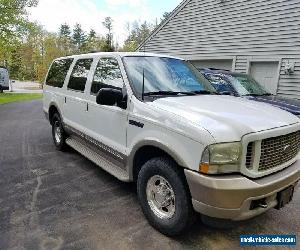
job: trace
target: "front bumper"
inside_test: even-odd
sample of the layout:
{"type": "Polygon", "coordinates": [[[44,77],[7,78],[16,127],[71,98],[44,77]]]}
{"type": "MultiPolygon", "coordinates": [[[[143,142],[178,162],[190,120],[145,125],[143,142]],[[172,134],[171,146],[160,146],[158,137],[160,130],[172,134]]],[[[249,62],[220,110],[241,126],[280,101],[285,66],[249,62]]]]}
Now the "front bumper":
{"type": "Polygon", "coordinates": [[[200,213],[211,217],[234,220],[244,220],[258,215],[277,205],[277,193],[289,186],[296,185],[295,190],[299,189],[299,183],[297,184],[300,178],[300,159],[290,166],[281,171],[259,179],[250,179],[244,176],[238,175],[210,176],[201,174],[187,169],[185,171],[186,178],[191,192],[193,206],[196,211],[200,213]],[[252,201],[263,199],[264,197],[267,205],[267,208],[258,207],[254,209],[250,209],[252,201]]]}

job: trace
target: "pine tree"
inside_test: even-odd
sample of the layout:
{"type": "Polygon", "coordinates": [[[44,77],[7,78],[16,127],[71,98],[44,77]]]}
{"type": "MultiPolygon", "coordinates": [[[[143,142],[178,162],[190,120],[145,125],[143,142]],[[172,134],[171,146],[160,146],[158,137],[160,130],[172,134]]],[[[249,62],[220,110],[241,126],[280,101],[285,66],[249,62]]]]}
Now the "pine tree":
{"type": "Polygon", "coordinates": [[[111,17],[106,17],[104,21],[103,23],[102,21],[103,26],[106,28],[108,32],[106,36],[106,45],[104,49],[104,51],[111,52],[109,51],[114,51],[113,42],[113,36],[112,31],[113,27],[112,25],[113,21],[111,17]]]}
{"type": "Polygon", "coordinates": [[[87,37],[87,39],[83,47],[82,48],[82,52],[89,53],[89,52],[93,52],[98,50],[98,43],[97,45],[98,41],[97,35],[95,31],[96,30],[91,29],[87,37]]]}
{"type": "Polygon", "coordinates": [[[95,30],[91,29],[88,36],[89,39],[95,39],[96,38],[96,34],[95,30]]]}
{"type": "Polygon", "coordinates": [[[165,21],[170,15],[170,12],[164,12],[162,18],[161,19],[161,23],[165,21]]]}
{"type": "Polygon", "coordinates": [[[74,28],[73,31],[72,41],[75,46],[76,50],[76,52],[81,52],[82,49],[86,41],[86,37],[85,33],[82,29],[80,24],[78,23],[76,23],[74,28]]]}
{"type": "Polygon", "coordinates": [[[144,23],[140,24],[136,21],[130,26],[132,26],[131,29],[129,24],[128,26],[128,31],[129,33],[127,38],[124,43],[124,45],[122,49],[122,51],[135,51],[139,44],[141,44],[151,33],[154,27],[153,25],[145,21],[144,23]]]}
{"type": "Polygon", "coordinates": [[[59,31],[59,36],[62,37],[67,38],[71,38],[71,30],[69,25],[65,23],[61,25],[59,31]]]}
{"type": "Polygon", "coordinates": [[[61,25],[59,31],[59,46],[63,53],[63,55],[67,55],[71,54],[72,50],[71,35],[71,30],[69,25],[65,23],[61,25]]]}

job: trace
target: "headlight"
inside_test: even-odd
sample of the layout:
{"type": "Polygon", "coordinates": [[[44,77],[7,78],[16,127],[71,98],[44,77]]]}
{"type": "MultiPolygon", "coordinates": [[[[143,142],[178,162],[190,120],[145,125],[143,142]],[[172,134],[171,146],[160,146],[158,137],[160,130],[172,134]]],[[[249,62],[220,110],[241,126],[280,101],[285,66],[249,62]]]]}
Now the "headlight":
{"type": "Polygon", "coordinates": [[[241,155],[242,147],[240,142],[233,142],[231,143],[227,143],[213,144],[207,147],[203,152],[201,162],[199,166],[199,171],[205,173],[212,174],[225,173],[236,172],[239,170],[239,166],[241,155]]]}

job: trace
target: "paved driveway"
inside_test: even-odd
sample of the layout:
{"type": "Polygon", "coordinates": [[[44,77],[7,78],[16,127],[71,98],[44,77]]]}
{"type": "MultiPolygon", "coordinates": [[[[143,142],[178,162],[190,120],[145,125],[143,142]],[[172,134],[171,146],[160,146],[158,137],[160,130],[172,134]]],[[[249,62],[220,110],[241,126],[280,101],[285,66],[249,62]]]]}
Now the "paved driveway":
{"type": "Polygon", "coordinates": [[[232,229],[217,230],[203,225],[199,220],[187,234],[173,239],[162,235],[150,227],[143,216],[137,200],[135,186],[131,184],[122,183],[99,168],[75,152],[62,153],[55,150],[50,135],[50,126],[45,120],[42,112],[41,101],[28,102],[0,105],[0,249],[127,249],[235,249],[239,247],[239,234],[268,233],[291,233],[300,231],[300,218],[299,214],[300,194],[296,195],[294,202],[280,212],[274,209],[259,217],[249,221],[238,224],[232,229]]]}

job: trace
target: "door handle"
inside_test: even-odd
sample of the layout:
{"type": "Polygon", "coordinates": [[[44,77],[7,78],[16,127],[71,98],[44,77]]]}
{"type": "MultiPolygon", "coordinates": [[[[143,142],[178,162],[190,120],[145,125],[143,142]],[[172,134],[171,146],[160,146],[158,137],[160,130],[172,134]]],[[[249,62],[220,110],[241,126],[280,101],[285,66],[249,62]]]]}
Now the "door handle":
{"type": "Polygon", "coordinates": [[[90,111],[89,110],[89,105],[90,104],[86,103],[86,112],[90,111]]]}
{"type": "Polygon", "coordinates": [[[64,101],[66,104],[67,99],[65,96],[64,101]]]}

